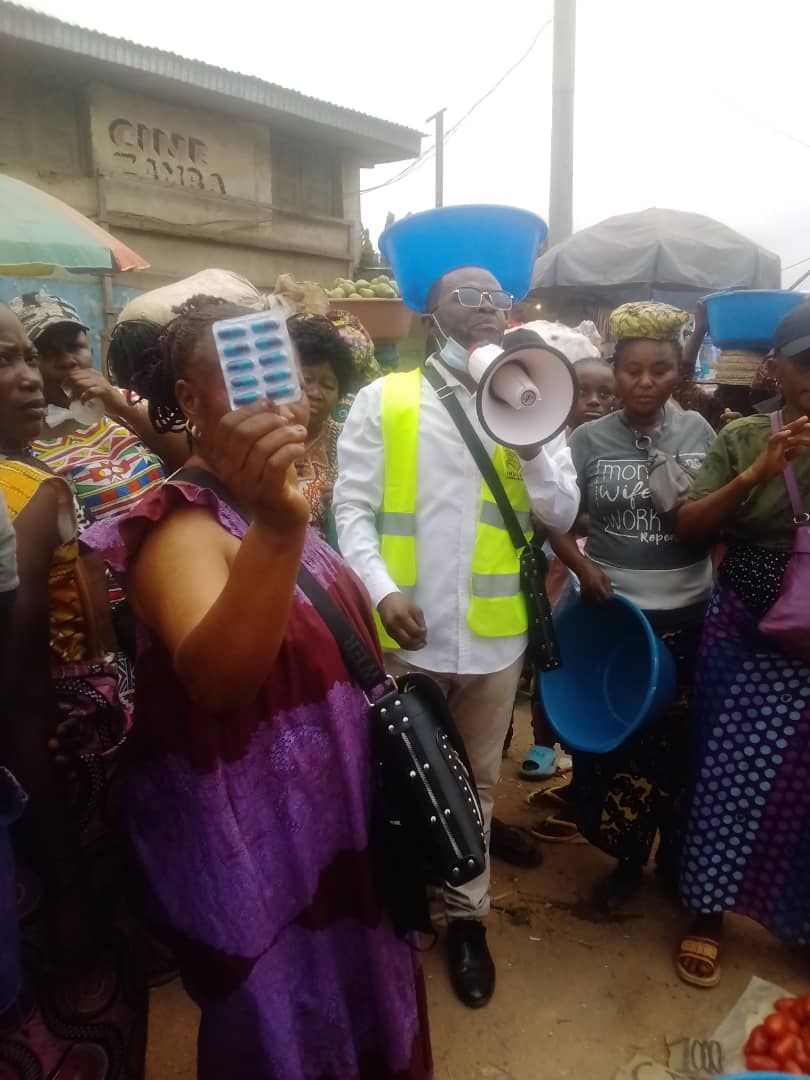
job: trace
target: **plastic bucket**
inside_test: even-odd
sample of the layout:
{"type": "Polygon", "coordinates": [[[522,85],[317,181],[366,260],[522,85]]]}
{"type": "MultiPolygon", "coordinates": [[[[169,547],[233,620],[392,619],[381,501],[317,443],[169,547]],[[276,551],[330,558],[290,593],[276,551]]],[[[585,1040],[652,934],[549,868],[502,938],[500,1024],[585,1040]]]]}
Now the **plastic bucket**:
{"type": "Polygon", "coordinates": [[[539,674],[538,694],[550,721],[566,748],[604,754],[619,746],[642,725],[661,717],[670,706],[675,692],[676,675],[673,657],[662,641],[656,636],[644,614],[633,603],[615,594],[603,604],[589,603],[576,598],[555,613],[554,624],[560,651],[561,665],[557,670],[539,674]]]}
{"type": "Polygon", "coordinates": [[[770,350],[774,334],[778,322],[795,307],[807,299],[807,294],[786,290],[739,290],[710,294],[704,298],[712,343],[720,349],[733,349],[770,350]]]}
{"type": "Polygon", "coordinates": [[[516,300],[523,299],[530,287],[532,273],[538,250],[547,235],[547,224],[535,214],[517,207],[485,204],[444,207],[413,214],[392,224],[379,236],[380,251],[391,266],[403,300],[413,311],[425,312],[427,293],[434,281],[452,269],[464,266],[473,266],[487,269],[516,300]]]}

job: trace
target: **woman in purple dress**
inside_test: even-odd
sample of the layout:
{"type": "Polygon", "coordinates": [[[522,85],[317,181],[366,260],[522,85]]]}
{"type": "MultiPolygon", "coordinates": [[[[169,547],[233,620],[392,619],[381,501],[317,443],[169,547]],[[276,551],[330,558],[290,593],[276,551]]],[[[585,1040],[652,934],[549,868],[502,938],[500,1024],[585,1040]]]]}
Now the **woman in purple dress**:
{"type": "Polygon", "coordinates": [[[295,582],[299,562],[318,578],[370,649],[379,656],[367,595],[352,573],[307,527],[309,504],[298,490],[293,463],[304,454],[308,405],[277,409],[265,401],[230,412],[211,331],[213,322],[246,312],[205,297],[195,297],[167,329],[141,390],[158,431],[186,425],[195,447],[189,463],[214,473],[227,502],[206,487],[177,478],[150,492],[125,518],[93,526],[85,536],[126,579],[127,593],[139,623],[134,731],[130,743],[129,807],[131,836],[151,888],[156,920],[175,950],[187,988],[201,1008],[197,1075],[204,1080],[249,1076],[253,1080],[430,1080],[432,1069],[422,978],[416,954],[393,930],[377,899],[368,849],[372,786],[368,723],[363,694],[345,668],[338,645],[295,582]]]}

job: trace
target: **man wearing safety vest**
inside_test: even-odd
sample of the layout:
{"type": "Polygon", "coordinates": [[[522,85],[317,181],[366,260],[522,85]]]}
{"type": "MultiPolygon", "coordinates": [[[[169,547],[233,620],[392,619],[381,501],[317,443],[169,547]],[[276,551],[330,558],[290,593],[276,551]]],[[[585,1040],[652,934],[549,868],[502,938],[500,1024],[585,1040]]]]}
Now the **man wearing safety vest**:
{"type": "MultiPolygon", "coordinates": [[[[520,589],[519,561],[496,504],[454,422],[420,370],[388,375],[358,392],[338,445],[339,476],[333,497],[340,551],[367,587],[374,605],[389,673],[426,670],[443,688],[475,774],[488,834],[504,745],[527,642],[526,604],[520,589]]],[[[563,436],[519,455],[492,442],[478,422],[474,383],[465,366],[469,349],[480,344],[501,344],[514,292],[527,293],[536,243],[516,268],[511,246],[526,244],[506,227],[495,238],[496,253],[482,256],[475,229],[444,233],[455,212],[503,209],[450,207],[407,218],[383,234],[380,247],[390,259],[406,303],[426,316],[443,346],[428,359],[463,406],[492,461],[523,528],[531,535],[530,514],[551,529],[569,531],[580,504],[576,476],[563,436]],[[428,229],[417,258],[400,248],[393,233],[404,226],[420,228],[426,218],[428,229]]],[[[495,972],[482,921],[489,911],[489,866],[482,875],[462,887],[445,886],[450,979],[460,1000],[472,1008],[487,1004],[494,990],[495,972]]],[[[517,222],[523,229],[545,225],[532,215],[508,209],[531,220],[517,222]]],[[[485,222],[489,248],[498,224],[485,222]]]]}

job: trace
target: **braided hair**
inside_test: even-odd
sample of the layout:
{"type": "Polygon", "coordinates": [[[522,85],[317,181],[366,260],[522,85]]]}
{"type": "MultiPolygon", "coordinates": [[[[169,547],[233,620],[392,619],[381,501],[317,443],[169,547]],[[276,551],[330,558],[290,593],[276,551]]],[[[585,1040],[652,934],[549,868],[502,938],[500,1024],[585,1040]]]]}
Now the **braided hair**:
{"type": "Polygon", "coordinates": [[[214,322],[251,313],[251,309],[206,294],[197,294],[175,309],[176,316],[160,334],[154,347],[148,351],[140,368],[133,373],[133,389],[148,402],[149,418],[156,431],[162,434],[182,430],[185,426],[185,417],[176,398],[175,387],[178,380],[185,377],[188,360],[196,345],[208,335],[214,322]]]}

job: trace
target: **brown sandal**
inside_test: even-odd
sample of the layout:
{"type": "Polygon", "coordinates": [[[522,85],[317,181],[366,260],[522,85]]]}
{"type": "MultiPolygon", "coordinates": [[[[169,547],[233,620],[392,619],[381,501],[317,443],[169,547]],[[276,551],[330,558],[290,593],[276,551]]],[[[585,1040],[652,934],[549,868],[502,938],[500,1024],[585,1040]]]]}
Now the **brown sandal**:
{"type": "Polygon", "coordinates": [[[679,976],[683,981],[691,985],[702,988],[713,988],[720,982],[720,967],[719,963],[720,951],[719,942],[703,937],[687,936],[680,943],[676,965],[676,969],[679,976]],[[711,974],[704,976],[695,974],[687,969],[683,964],[686,959],[701,961],[711,969],[711,974]]]}

